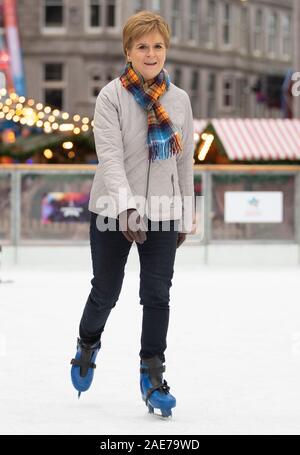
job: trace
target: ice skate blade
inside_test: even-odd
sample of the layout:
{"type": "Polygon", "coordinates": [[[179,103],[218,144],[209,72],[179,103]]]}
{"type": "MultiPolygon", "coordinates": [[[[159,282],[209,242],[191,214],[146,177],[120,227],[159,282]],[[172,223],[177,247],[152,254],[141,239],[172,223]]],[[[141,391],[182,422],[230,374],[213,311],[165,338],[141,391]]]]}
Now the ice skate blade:
{"type": "Polygon", "coordinates": [[[154,411],[155,408],[148,402],[148,404],[146,404],[146,400],[142,394],[142,399],[145,403],[148,409],[148,414],[150,415],[154,415],[157,417],[159,417],[164,420],[168,420],[172,418],[172,409],[164,409],[163,411],[160,409],[161,414],[159,414],[155,412],[154,411]]]}
{"type": "Polygon", "coordinates": [[[78,391],[78,399],[80,399],[81,393],[81,391],[78,391]]]}
{"type": "Polygon", "coordinates": [[[153,415],[154,415],[163,419],[163,420],[167,420],[171,418],[172,416],[172,411],[171,409],[165,410],[167,409],[163,410],[160,409],[161,414],[158,413],[153,410],[155,409],[149,402],[147,406],[148,410],[148,414],[153,415]]]}
{"type": "Polygon", "coordinates": [[[153,412],[155,411],[151,412],[149,410],[148,415],[155,416],[155,418],[157,418],[161,420],[167,421],[172,419],[172,412],[168,413],[168,415],[160,414],[157,412],[153,412]]]}

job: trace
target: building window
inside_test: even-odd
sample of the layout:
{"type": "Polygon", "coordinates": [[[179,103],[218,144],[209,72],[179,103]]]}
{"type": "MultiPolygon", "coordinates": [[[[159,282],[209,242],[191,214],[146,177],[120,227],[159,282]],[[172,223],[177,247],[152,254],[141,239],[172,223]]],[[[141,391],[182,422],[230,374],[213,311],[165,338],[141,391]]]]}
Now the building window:
{"type": "Polygon", "coordinates": [[[45,63],[44,66],[44,80],[47,81],[62,81],[63,79],[63,64],[61,63],[45,63]]]}
{"type": "Polygon", "coordinates": [[[292,53],[291,45],[292,41],[291,33],[292,27],[292,22],[291,15],[289,14],[284,14],[282,17],[282,55],[285,57],[291,57],[292,53]]]}
{"type": "Polygon", "coordinates": [[[231,38],[232,31],[231,26],[232,28],[232,7],[233,6],[228,3],[224,3],[226,4],[223,4],[223,27],[222,25],[223,33],[223,43],[224,45],[228,45],[232,44],[232,36],[231,38]]]}
{"type": "Polygon", "coordinates": [[[89,97],[91,102],[95,102],[96,99],[101,89],[114,78],[115,71],[113,70],[108,70],[104,71],[97,67],[95,67],[89,71],[89,97]]]}
{"type": "Polygon", "coordinates": [[[180,0],[173,0],[172,6],[171,17],[171,28],[172,36],[178,38],[180,38],[181,34],[181,21],[180,4],[180,0]]]}
{"type": "Polygon", "coordinates": [[[198,71],[194,71],[192,72],[191,83],[191,90],[193,93],[198,92],[199,88],[199,73],[198,71]]]}
{"type": "Polygon", "coordinates": [[[254,39],[254,52],[259,54],[262,53],[263,49],[263,15],[262,10],[258,9],[255,14],[255,18],[254,39]]]}
{"type": "Polygon", "coordinates": [[[64,65],[61,63],[51,62],[43,64],[43,94],[45,104],[58,109],[62,110],[64,103],[64,90],[65,84],[64,69],[64,65]]]}
{"type": "Polygon", "coordinates": [[[162,8],[160,7],[162,7],[161,2],[161,0],[152,0],[151,3],[151,10],[154,12],[160,13],[162,8]]]}
{"type": "Polygon", "coordinates": [[[106,26],[109,27],[115,27],[116,25],[116,1],[114,0],[109,0],[107,4],[106,17],[106,26]]]}
{"type": "Polygon", "coordinates": [[[199,95],[199,87],[200,83],[199,76],[199,71],[194,70],[191,74],[191,82],[190,89],[191,99],[192,109],[195,116],[198,117],[200,116],[199,95]]]}
{"type": "Polygon", "coordinates": [[[63,99],[63,90],[61,89],[57,89],[45,88],[44,91],[44,101],[47,106],[49,106],[54,109],[55,108],[61,110],[63,109],[64,100],[63,99]]]}
{"type": "Polygon", "coordinates": [[[207,87],[207,117],[211,119],[212,118],[216,117],[216,76],[213,72],[208,74],[207,87]]]}
{"type": "Polygon", "coordinates": [[[95,100],[103,86],[105,85],[103,80],[101,74],[92,74],[90,78],[90,96],[91,100],[95,100]]]}
{"type": "Polygon", "coordinates": [[[89,0],[89,27],[91,28],[112,27],[116,27],[117,23],[117,4],[116,0],[89,0]]]}
{"type": "Polygon", "coordinates": [[[189,20],[188,35],[188,39],[195,42],[197,41],[198,11],[198,0],[190,0],[189,20]]]}
{"type": "Polygon", "coordinates": [[[179,87],[181,86],[182,73],[181,70],[182,69],[176,68],[174,72],[174,85],[175,85],[179,87]]]}
{"type": "Polygon", "coordinates": [[[277,46],[278,36],[278,15],[276,12],[272,12],[269,16],[268,21],[268,53],[274,56],[278,48],[277,46]]]}
{"type": "Polygon", "coordinates": [[[64,4],[63,0],[44,0],[44,26],[47,27],[63,27],[64,23],[64,4]]]}
{"type": "Polygon", "coordinates": [[[247,7],[243,6],[242,5],[240,12],[240,31],[239,36],[240,34],[240,39],[238,44],[241,51],[244,52],[248,52],[248,47],[249,49],[248,42],[249,31],[248,16],[248,11],[247,7]]]}
{"type": "Polygon", "coordinates": [[[222,103],[224,108],[232,108],[234,105],[234,89],[233,76],[228,75],[223,78],[223,99],[222,97],[223,102],[222,103]]]}
{"type": "Polygon", "coordinates": [[[144,0],[134,0],[134,12],[136,13],[142,10],[144,10],[144,0]]]}
{"type": "Polygon", "coordinates": [[[248,96],[248,82],[246,77],[241,77],[236,79],[236,95],[237,105],[238,115],[241,117],[246,117],[248,114],[248,102],[247,104],[248,99],[247,94],[248,96]]]}
{"type": "Polygon", "coordinates": [[[102,10],[102,6],[99,0],[90,0],[90,4],[89,8],[90,12],[90,26],[93,27],[100,27],[101,22],[102,10]]]}
{"type": "Polygon", "coordinates": [[[207,6],[207,26],[206,41],[208,45],[213,45],[215,44],[216,30],[216,4],[215,0],[209,0],[207,6]]]}

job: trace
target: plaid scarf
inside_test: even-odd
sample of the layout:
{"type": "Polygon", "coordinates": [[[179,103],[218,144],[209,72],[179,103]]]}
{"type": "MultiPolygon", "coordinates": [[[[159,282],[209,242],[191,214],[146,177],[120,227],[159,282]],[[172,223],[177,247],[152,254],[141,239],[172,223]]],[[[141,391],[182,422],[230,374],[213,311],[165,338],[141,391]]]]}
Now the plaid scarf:
{"type": "Polygon", "coordinates": [[[173,125],[168,114],[160,103],[159,98],[169,89],[170,83],[170,79],[166,70],[162,69],[158,75],[150,81],[145,82],[140,74],[133,69],[131,62],[126,64],[123,74],[120,77],[123,87],[132,93],[136,101],[141,107],[147,111],[148,117],[148,130],[147,141],[149,148],[149,158],[153,161],[157,159],[167,159],[178,153],[182,150],[182,140],[180,135],[173,125]]]}

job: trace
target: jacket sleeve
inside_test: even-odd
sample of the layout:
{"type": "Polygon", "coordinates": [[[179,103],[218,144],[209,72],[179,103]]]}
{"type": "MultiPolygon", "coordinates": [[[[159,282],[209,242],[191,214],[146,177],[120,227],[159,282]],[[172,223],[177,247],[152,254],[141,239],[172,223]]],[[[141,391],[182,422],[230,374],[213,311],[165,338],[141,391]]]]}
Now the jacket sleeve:
{"type": "Polygon", "coordinates": [[[99,94],[97,99],[96,104],[93,122],[94,122],[93,129],[96,149],[100,171],[103,177],[107,192],[114,207],[116,216],[123,211],[132,208],[136,208],[136,204],[129,185],[125,170],[124,161],[124,152],[118,112],[116,107],[110,99],[105,86],[99,94]]]}
{"type": "Polygon", "coordinates": [[[179,229],[180,232],[191,233],[193,229],[193,223],[195,215],[195,204],[194,181],[194,173],[193,169],[194,159],[193,160],[195,147],[194,140],[194,132],[192,108],[188,94],[185,91],[185,114],[182,138],[183,148],[182,152],[177,155],[177,168],[179,181],[179,185],[182,199],[182,217],[179,229]]]}

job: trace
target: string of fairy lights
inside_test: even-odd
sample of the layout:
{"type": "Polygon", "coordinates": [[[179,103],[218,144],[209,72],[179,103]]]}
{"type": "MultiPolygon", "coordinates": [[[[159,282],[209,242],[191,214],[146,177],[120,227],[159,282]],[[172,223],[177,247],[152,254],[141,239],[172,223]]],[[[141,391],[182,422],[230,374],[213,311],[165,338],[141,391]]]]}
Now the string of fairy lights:
{"type": "Polygon", "coordinates": [[[44,106],[41,102],[36,103],[34,99],[27,99],[23,96],[19,96],[14,92],[7,94],[6,89],[0,89],[0,119],[11,120],[31,127],[35,126],[44,130],[44,132],[48,134],[54,131],[59,131],[64,132],[69,131],[76,135],[82,132],[88,132],[93,125],[93,122],[87,117],[82,117],[78,114],[71,116],[66,112],[62,112],[57,109],[53,109],[49,106],[44,106]],[[2,101],[2,97],[6,97],[6,99],[2,101]]]}
{"type": "MultiPolygon", "coordinates": [[[[83,117],[78,114],[72,116],[67,112],[63,112],[57,109],[53,109],[49,106],[45,106],[31,98],[26,99],[24,96],[19,96],[13,92],[9,93],[4,88],[0,90],[0,120],[6,120],[15,122],[25,126],[41,128],[45,134],[50,134],[54,132],[67,132],[70,134],[78,135],[82,133],[87,133],[93,126],[93,122],[86,116],[83,117]]],[[[68,155],[72,159],[75,155],[72,142],[63,142],[63,149],[69,150],[68,155]]],[[[49,149],[44,149],[44,156],[48,159],[52,158],[53,152],[49,149]]]]}
{"type": "MultiPolygon", "coordinates": [[[[87,116],[81,117],[78,113],[72,116],[67,112],[63,112],[57,109],[53,109],[49,106],[45,106],[31,98],[27,99],[23,96],[18,96],[15,92],[9,93],[4,88],[0,90],[0,121],[6,119],[17,123],[18,122],[25,126],[41,128],[46,134],[50,134],[54,132],[68,132],[71,134],[78,135],[82,133],[87,133],[93,126],[93,122],[87,116]]],[[[203,142],[198,147],[196,155],[200,161],[204,161],[214,139],[214,135],[204,133],[200,136],[203,142]]],[[[68,158],[74,158],[75,154],[73,150],[73,142],[67,141],[61,145],[68,153],[68,158]]],[[[45,149],[43,153],[46,159],[51,159],[53,155],[52,149],[45,149]]],[[[199,142],[200,135],[194,132],[194,139],[195,143],[199,142]]]]}

